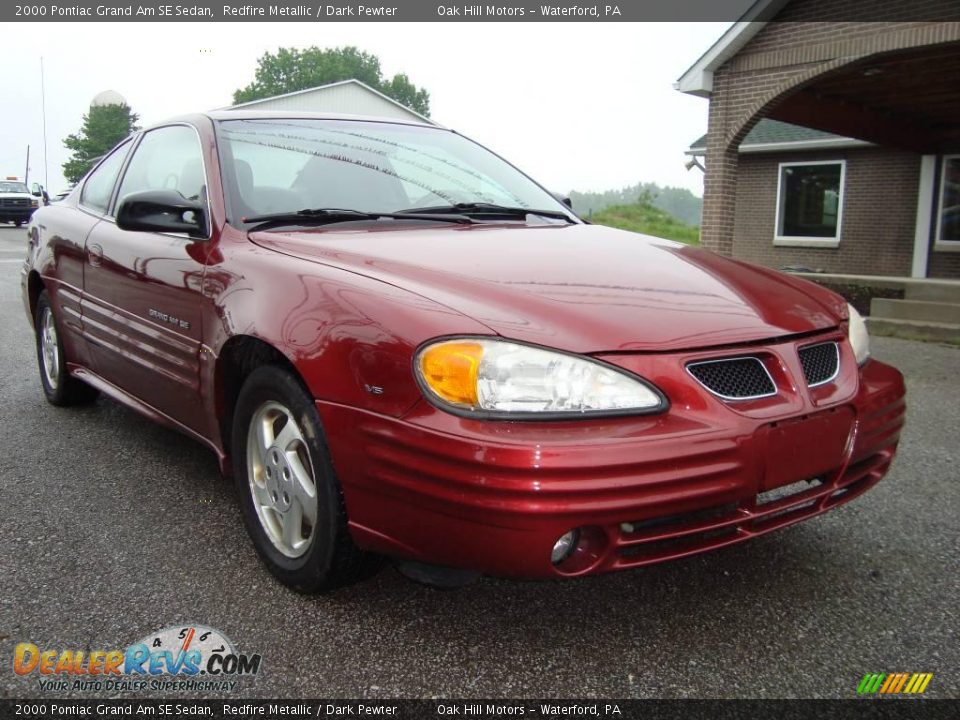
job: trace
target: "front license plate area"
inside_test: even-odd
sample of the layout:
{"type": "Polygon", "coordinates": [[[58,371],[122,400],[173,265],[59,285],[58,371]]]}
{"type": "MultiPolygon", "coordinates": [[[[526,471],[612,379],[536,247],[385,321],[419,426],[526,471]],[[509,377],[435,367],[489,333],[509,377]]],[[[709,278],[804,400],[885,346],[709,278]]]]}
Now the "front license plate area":
{"type": "Polygon", "coordinates": [[[838,408],[802,418],[784,421],[767,426],[767,436],[765,460],[765,471],[761,480],[761,490],[769,490],[798,481],[817,477],[837,469],[843,462],[848,440],[854,421],[854,414],[850,408],[838,408]]]}

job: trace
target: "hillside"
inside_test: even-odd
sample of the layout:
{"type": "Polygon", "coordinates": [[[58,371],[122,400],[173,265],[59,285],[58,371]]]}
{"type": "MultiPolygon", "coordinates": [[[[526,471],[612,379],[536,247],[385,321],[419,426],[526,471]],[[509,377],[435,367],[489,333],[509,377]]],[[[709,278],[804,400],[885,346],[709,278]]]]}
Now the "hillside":
{"type": "Polygon", "coordinates": [[[653,206],[662,210],[690,225],[699,225],[701,212],[702,199],[687,189],[674,187],[662,187],[654,183],[639,183],[632,186],[599,192],[581,192],[574,190],[569,193],[574,208],[582,217],[587,218],[592,214],[614,205],[628,205],[636,202],[638,198],[647,198],[653,206]]]}
{"type": "Polygon", "coordinates": [[[688,244],[699,244],[699,227],[684,222],[645,201],[632,204],[614,205],[594,213],[590,219],[593,223],[682,242],[688,244]]]}

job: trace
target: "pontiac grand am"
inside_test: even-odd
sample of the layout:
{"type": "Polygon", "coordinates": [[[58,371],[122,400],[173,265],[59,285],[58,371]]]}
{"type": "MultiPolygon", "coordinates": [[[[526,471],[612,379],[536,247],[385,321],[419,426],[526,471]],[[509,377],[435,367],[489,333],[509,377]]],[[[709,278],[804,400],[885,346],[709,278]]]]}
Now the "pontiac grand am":
{"type": "Polygon", "coordinates": [[[54,406],[87,402],[102,393],[207,445],[236,484],[245,523],[260,558],[279,580],[304,592],[325,590],[361,577],[378,557],[393,557],[406,575],[437,585],[457,585],[483,573],[526,578],[561,578],[631,568],[737,543],[825,512],[870,490],[891,467],[904,417],[904,386],[900,372],[870,357],[865,322],[841,297],[815,284],[674,242],[593,225],[502,158],[449,129],[422,124],[343,117],[227,111],[179,118],[136,133],[107,154],[63,202],[38,209],[30,225],[28,255],[22,274],[23,299],[35,332],[42,391],[54,406]]]}

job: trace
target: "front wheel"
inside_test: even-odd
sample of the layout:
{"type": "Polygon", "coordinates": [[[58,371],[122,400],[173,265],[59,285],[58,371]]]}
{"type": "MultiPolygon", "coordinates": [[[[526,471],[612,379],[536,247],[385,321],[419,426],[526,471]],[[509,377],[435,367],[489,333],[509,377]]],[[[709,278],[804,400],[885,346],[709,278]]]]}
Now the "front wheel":
{"type": "Polygon", "coordinates": [[[329,457],[319,417],[313,400],[295,376],[280,367],[264,366],[251,373],[240,392],[234,417],[232,449],[235,479],[246,526],[257,552],[272,574],[285,584],[303,593],[321,592],[358,580],[374,566],[373,558],[356,547],[349,534],[345,504],[329,457]]]}
{"type": "Polygon", "coordinates": [[[15,220],[14,223],[16,228],[20,228],[22,225],[23,221],[18,219],[19,220],[15,220]]]}
{"type": "Polygon", "coordinates": [[[42,389],[47,400],[53,405],[62,406],[87,403],[95,400],[98,394],[96,389],[69,375],[66,366],[66,356],[51,303],[47,291],[41,291],[36,306],[35,320],[36,348],[42,389]]]}

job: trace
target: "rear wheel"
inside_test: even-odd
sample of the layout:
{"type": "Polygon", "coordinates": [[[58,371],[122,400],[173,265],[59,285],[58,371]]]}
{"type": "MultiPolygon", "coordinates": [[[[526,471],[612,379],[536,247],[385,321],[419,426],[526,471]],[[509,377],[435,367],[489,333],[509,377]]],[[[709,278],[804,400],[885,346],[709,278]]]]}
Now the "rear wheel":
{"type": "Polygon", "coordinates": [[[62,406],[89,403],[97,397],[98,391],[74,377],[70,376],[66,368],[67,361],[55,316],[47,291],[42,291],[38,298],[34,323],[35,327],[37,355],[42,389],[47,400],[53,405],[62,406]]]}
{"type": "Polygon", "coordinates": [[[258,553],[272,574],[288,586],[305,593],[321,592],[361,579],[375,566],[375,560],[355,546],[349,534],[345,505],[329,456],[319,417],[312,398],[292,374],[277,366],[264,366],[251,373],[240,392],[234,417],[232,450],[236,482],[246,526],[258,553]]]}

